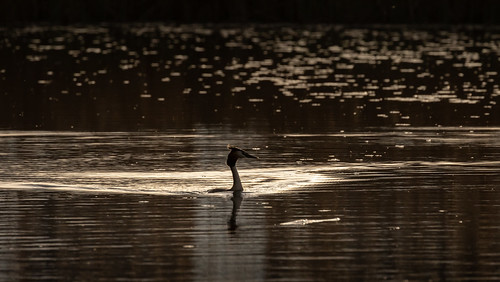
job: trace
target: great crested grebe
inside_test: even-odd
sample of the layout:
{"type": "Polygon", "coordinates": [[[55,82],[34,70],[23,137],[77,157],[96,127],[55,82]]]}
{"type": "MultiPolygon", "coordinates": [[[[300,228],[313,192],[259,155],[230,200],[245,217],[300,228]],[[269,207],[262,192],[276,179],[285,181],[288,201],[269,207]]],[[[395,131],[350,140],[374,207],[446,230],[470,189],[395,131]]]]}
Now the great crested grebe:
{"type": "Polygon", "coordinates": [[[239,175],[236,167],[236,163],[239,158],[258,158],[246,152],[239,148],[228,145],[228,147],[226,147],[232,151],[228,154],[227,163],[231,170],[233,178],[233,185],[230,191],[243,191],[243,189],[239,175]]]}
{"type": "Polygon", "coordinates": [[[210,193],[230,191],[238,192],[236,191],[243,192],[243,187],[236,167],[236,163],[239,158],[254,158],[258,159],[258,157],[252,155],[239,148],[229,145],[227,147],[230,151],[227,158],[226,164],[230,167],[232,174],[233,180],[233,184],[232,188],[228,190],[226,189],[214,189],[207,191],[210,193]]]}

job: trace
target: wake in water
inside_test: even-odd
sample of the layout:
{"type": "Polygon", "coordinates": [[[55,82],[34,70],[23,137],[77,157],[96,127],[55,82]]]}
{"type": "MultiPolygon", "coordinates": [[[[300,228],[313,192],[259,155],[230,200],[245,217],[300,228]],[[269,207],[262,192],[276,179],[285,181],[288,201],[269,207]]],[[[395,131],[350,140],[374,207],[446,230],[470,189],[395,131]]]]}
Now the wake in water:
{"type": "MultiPolygon", "coordinates": [[[[158,134],[142,133],[102,133],[98,134],[77,132],[4,132],[0,134],[0,155],[2,159],[0,170],[0,188],[59,190],[77,190],[92,193],[103,192],[196,195],[208,194],[209,190],[224,191],[213,196],[227,195],[233,184],[232,172],[222,162],[227,157],[226,141],[241,140],[248,135],[236,135],[230,130],[223,130],[215,134],[199,129],[196,133],[172,132],[158,134]],[[186,150],[186,144],[193,144],[186,150]]],[[[398,131],[391,128],[390,131],[383,130],[372,132],[340,132],[328,134],[253,135],[252,143],[261,158],[257,168],[249,168],[250,162],[242,163],[240,174],[246,195],[258,195],[310,189],[314,186],[333,190],[337,186],[324,184],[352,181],[371,181],[379,178],[402,177],[426,177],[449,174],[457,175],[474,174],[485,174],[498,175],[500,164],[498,156],[498,128],[483,129],[479,128],[407,128],[398,131]],[[272,153],[267,144],[273,144],[272,153]],[[345,144],[351,148],[347,154],[345,144]],[[316,144],[330,144],[322,147],[316,144]]]]}
{"type": "MultiPolygon", "coordinates": [[[[227,171],[195,172],[78,172],[58,173],[52,176],[47,174],[33,175],[23,181],[12,181],[0,182],[0,188],[33,189],[74,190],[92,192],[137,193],[160,194],[192,194],[196,195],[207,194],[210,190],[220,192],[229,191],[232,185],[231,172],[227,171]]],[[[242,170],[241,174],[245,181],[245,194],[257,195],[277,193],[312,185],[322,182],[334,180],[319,172],[318,168],[313,169],[292,167],[269,168],[242,170]]],[[[212,193],[216,195],[221,193],[212,193]]]]}
{"type": "MultiPolygon", "coordinates": [[[[209,195],[220,196],[229,194],[232,183],[231,172],[227,171],[189,171],[169,172],[164,171],[142,172],[109,172],[87,171],[85,172],[71,172],[37,173],[19,179],[3,180],[0,184],[0,188],[31,189],[83,191],[93,193],[105,192],[110,193],[140,193],[170,195],[209,195]],[[217,193],[207,193],[211,190],[217,193]]],[[[418,175],[432,175],[438,172],[458,175],[476,173],[491,173],[495,174],[499,172],[500,161],[466,162],[456,162],[441,161],[437,162],[384,162],[362,163],[336,163],[329,165],[292,166],[286,167],[245,169],[240,172],[245,184],[245,194],[251,196],[295,191],[324,183],[341,182],[367,181],[379,178],[401,177],[402,173],[408,177],[418,177],[418,175]]]]}

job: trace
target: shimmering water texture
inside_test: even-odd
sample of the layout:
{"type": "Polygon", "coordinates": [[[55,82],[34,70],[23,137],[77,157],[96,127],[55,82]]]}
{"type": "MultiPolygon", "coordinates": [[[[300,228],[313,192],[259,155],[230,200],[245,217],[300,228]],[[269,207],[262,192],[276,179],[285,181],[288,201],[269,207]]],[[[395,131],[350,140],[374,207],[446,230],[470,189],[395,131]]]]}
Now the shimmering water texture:
{"type": "MultiPolygon", "coordinates": [[[[4,160],[8,160],[2,170],[4,176],[0,187],[9,188],[39,188],[103,192],[165,194],[183,194],[190,195],[205,194],[210,190],[229,190],[233,184],[231,172],[225,162],[228,152],[223,142],[227,138],[239,138],[230,134],[220,135],[194,133],[186,134],[103,133],[94,135],[90,133],[34,132],[4,132],[1,136],[5,142],[4,160]],[[28,173],[30,181],[25,182],[28,173]],[[22,159],[30,162],[18,161],[22,159]]],[[[250,193],[262,194],[273,193],[306,186],[332,179],[320,172],[326,167],[302,167],[300,159],[285,166],[272,167],[267,161],[254,160],[250,161],[242,160],[237,164],[245,170],[240,172],[250,193]]],[[[259,153],[262,148],[254,146],[253,150],[259,153]]]]}
{"type": "Polygon", "coordinates": [[[193,130],[156,133],[102,133],[10,131],[0,133],[0,175],[0,280],[81,280],[104,281],[114,280],[143,281],[147,280],[230,281],[434,280],[500,280],[500,194],[498,189],[500,182],[500,128],[391,128],[362,132],[334,132],[318,134],[259,134],[248,132],[235,133],[232,129],[201,127],[193,130]],[[261,158],[238,160],[238,165],[245,192],[206,193],[212,188],[231,188],[231,174],[225,163],[227,142],[239,145],[261,158]]]}
{"type": "Polygon", "coordinates": [[[0,280],[127,281],[385,281],[500,280],[500,156],[499,75],[500,29],[496,27],[428,27],[378,26],[356,28],[343,26],[229,25],[104,24],[97,26],[37,26],[0,29],[0,167],[0,280]],[[225,162],[228,143],[243,148],[260,159],[240,159],[237,164],[245,192],[207,192],[231,188],[232,176],[225,162]]]}
{"type": "Polygon", "coordinates": [[[493,27],[433,27],[373,26],[368,29],[339,26],[268,26],[264,25],[234,26],[138,24],[50,27],[1,28],[0,53],[2,64],[0,68],[0,126],[21,129],[137,130],[143,129],[191,128],[197,123],[229,123],[247,126],[255,122],[272,130],[286,130],[291,127],[308,130],[338,127],[377,126],[465,126],[500,125],[498,102],[500,93],[499,82],[500,29],[493,27]]]}

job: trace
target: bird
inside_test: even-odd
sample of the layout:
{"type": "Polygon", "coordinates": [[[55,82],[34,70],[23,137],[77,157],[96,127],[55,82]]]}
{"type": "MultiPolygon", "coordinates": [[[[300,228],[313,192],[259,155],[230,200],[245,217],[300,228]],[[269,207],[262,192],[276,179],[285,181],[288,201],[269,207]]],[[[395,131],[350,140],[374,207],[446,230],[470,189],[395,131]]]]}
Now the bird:
{"type": "Polygon", "coordinates": [[[226,147],[231,151],[228,155],[226,163],[230,168],[232,173],[233,181],[233,185],[230,191],[243,191],[243,187],[236,167],[236,163],[239,158],[253,158],[257,159],[257,157],[252,155],[237,147],[236,147],[229,145],[226,147]]]}
{"type": "Polygon", "coordinates": [[[236,163],[238,159],[243,158],[253,158],[258,159],[258,157],[252,155],[237,147],[229,145],[227,147],[230,151],[227,158],[226,164],[230,167],[232,174],[233,179],[233,183],[232,188],[228,190],[224,189],[214,189],[207,191],[210,193],[230,191],[237,192],[242,192],[243,188],[239,174],[236,167],[236,163]]]}

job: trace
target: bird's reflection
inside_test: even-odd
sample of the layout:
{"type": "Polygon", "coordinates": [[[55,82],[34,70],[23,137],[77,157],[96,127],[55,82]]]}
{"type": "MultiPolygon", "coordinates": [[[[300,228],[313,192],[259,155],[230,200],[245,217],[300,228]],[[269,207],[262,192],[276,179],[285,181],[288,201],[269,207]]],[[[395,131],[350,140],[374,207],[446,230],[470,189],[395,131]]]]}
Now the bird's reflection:
{"type": "Polygon", "coordinates": [[[243,199],[242,192],[244,191],[233,191],[233,196],[231,199],[233,203],[232,212],[231,211],[231,216],[228,222],[228,230],[233,231],[237,230],[237,223],[236,221],[237,213],[241,205],[243,199]]]}

